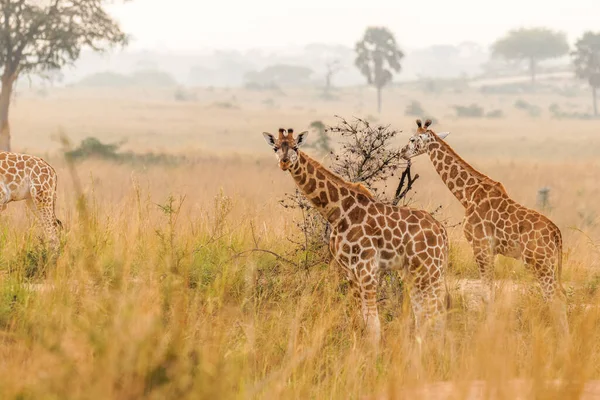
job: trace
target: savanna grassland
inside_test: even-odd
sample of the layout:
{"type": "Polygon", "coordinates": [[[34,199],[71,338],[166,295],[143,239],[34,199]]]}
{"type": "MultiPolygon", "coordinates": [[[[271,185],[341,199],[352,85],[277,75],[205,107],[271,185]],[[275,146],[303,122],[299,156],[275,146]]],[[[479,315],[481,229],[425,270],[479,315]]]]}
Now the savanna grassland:
{"type": "MultiPolygon", "coordinates": [[[[0,399],[75,399],[362,398],[467,398],[470,390],[481,398],[579,398],[600,376],[600,121],[556,120],[547,111],[551,102],[585,109],[589,101],[586,93],[570,98],[553,95],[484,95],[477,92],[426,94],[399,88],[384,91],[383,111],[376,122],[403,130],[396,145],[403,145],[415,127],[414,116],[404,116],[405,105],[416,99],[436,119],[435,130],[452,132],[447,141],[476,168],[502,182],[514,199],[535,209],[538,188],[550,187],[549,207],[544,211],[562,229],[565,246],[563,281],[569,296],[570,341],[557,340],[531,275],[518,261],[499,257],[495,267],[500,289],[494,307],[486,313],[477,300],[477,267],[459,225],[464,212],[424,157],[415,160],[413,171],[420,173],[409,205],[431,211],[447,225],[452,240],[449,285],[453,301],[445,347],[440,352],[424,344],[420,358],[408,331],[409,310],[403,294],[386,291],[380,303],[383,336],[382,353],[375,359],[367,349],[357,308],[345,294],[348,288],[336,270],[322,264],[302,269],[303,254],[291,254],[300,214],[277,204],[295,186],[279,166],[260,133],[283,127],[305,130],[314,119],[335,125],[335,113],[348,119],[374,114],[375,93],[366,89],[338,89],[335,100],[319,100],[314,89],[285,90],[285,94],[231,89],[197,90],[197,101],[176,102],[171,91],[148,90],[94,91],[71,88],[53,90],[45,97],[26,91],[20,93],[12,107],[13,149],[43,156],[54,165],[59,175],[57,217],[63,221],[62,251],[55,265],[48,265],[38,244],[38,231],[24,204],[12,203],[0,218],[0,399]],[[124,140],[123,150],[186,155],[188,161],[174,165],[117,163],[103,160],[86,160],[70,166],[61,155],[60,131],[75,145],[90,135],[108,143],[124,140]],[[455,118],[451,105],[474,103],[505,112],[505,118],[455,118]],[[513,106],[518,97],[542,108],[541,116],[533,117],[513,106]]],[[[328,158],[305,150],[327,164],[328,158]]]]}

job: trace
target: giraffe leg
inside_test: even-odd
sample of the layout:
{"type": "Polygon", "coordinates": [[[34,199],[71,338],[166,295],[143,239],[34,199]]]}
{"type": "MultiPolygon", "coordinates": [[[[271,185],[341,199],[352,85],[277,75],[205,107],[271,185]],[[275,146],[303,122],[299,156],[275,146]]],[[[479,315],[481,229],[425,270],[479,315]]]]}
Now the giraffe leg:
{"type": "Polygon", "coordinates": [[[381,329],[377,306],[377,299],[376,299],[378,283],[376,274],[376,270],[372,268],[367,275],[362,278],[358,283],[359,293],[361,301],[361,309],[364,321],[367,329],[367,333],[372,344],[377,348],[381,339],[381,329]]]}
{"type": "Polygon", "coordinates": [[[58,223],[54,211],[54,199],[51,197],[42,195],[38,195],[27,200],[27,202],[37,219],[41,224],[46,237],[49,241],[50,248],[55,254],[59,249],[59,242],[58,223]]]}
{"type": "Polygon", "coordinates": [[[343,272],[344,276],[347,280],[349,285],[348,295],[349,295],[359,303],[361,299],[358,281],[353,275],[350,269],[346,268],[346,267],[339,263],[333,258],[330,262],[330,268],[334,266],[341,270],[343,272]]]}
{"type": "Polygon", "coordinates": [[[479,271],[483,286],[483,299],[488,309],[493,304],[495,296],[494,279],[494,275],[493,254],[489,244],[485,241],[483,241],[473,247],[475,258],[479,271]]]}
{"type": "Polygon", "coordinates": [[[415,337],[422,340],[432,334],[437,337],[441,337],[444,334],[446,322],[446,293],[443,281],[436,281],[434,282],[428,282],[424,284],[417,284],[412,288],[410,296],[414,316],[415,330],[415,337]]]}
{"type": "Polygon", "coordinates": [[[566,296],[559,284],[557,272],[554,267],[556,264],[553,259],[548,259],[541,261],[537,261],[531,258],[526,261],[527,265],[531,266],[541,289],[544,300],[548,306],[554,323],[560,335],[564,337],[569,336],[569,327],[567,317],[567,313],[566,296]]]}

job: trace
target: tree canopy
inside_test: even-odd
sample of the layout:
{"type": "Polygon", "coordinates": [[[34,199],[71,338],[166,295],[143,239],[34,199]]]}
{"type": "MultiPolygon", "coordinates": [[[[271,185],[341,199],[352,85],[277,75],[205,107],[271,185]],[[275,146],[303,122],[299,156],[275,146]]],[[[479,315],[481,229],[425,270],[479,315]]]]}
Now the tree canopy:
{"type": "Polygon", "coordinates": [[[84,48],[100,51],[111,45],[127,43],[127,36],[105,10],[104,6],[109,0],[0,0],[0,66],[2,70],[2,93],[0,97],[0,149],[10,150],[10,137],[8,129],[8,111],[13,84],[21,73],[42,73],[58,69],[76,60],[84,48]]]}
{"type": "Polygon", "coordinates": [[[529,61],[529,65],[532,81],[535,81],[535,69],[539,61],[560,57],[567,54],[569,50],[569,46],[565,34],[561,32],[557,32],[546,28],[522,28],[509,31],[505,36],[499,39],[493,44],[491,49],[493,56],[503,58],[509,60],[524,60],[529,61]]]}
{"type": "Polygon", "coordinates": [[[119,26],[106,12],[103,7],[104,0],[58,0],[46,1],[24,0],[2,0],[0,4],[2,8],[0,16],[0,64],[10,72],[41,72],[46,70],[57,69],[78,58],[82,48],[86,46],[99,52],[107,44],[125,44],[128,38],[121,30],[119,26]]]}

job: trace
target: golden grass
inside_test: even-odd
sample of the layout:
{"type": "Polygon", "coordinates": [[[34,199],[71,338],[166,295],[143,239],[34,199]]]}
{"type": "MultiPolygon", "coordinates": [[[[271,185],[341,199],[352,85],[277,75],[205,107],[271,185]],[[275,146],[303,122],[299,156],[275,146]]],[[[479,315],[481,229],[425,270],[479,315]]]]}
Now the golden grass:
{"type": "MultiPolygon", "coordinates": [[[[23,204],[12,204],[2,216],[0,266],[0,399],[262,398],[466,398],[469,391],[480,391],[474,398],[578,398],[600,374],[600,291],[599,256],[600,135],[596,122],[533,120],[514,114],[503,120],[456,120],[442,118],[446,105],[476,101],[513,103],[500,97],[438,98],[393,92],[401,100],[384,102],[396,108],[416,97],[443,119],[438,129],[453,131],[447,141],[479,169],[503,183],[515,200],[533,208],[538,187],[551,186],[551,209],[547,213],[562,229],[565,242],[564,282],[569,292],[570,342],[557,342],[530,274],[517,260],[497,259],[497,275],[504,287],[490,313],[480,310],[469,281],[478,277],[472,255],[459,227],[448,229],[452,239],[450,285],[454,302],[446,346],[440,350],[425,344],[420,358],[408,331],[408,311],[400,293],[394,293],[379,305],[384,341],[379,358],[367,351],[355,305],[345,296],[346,286],[335,271],[323,265],[304,271],[262,253],[237,254],[257,245],[286,256],[291,246],[287,238],[298,234],[292,221],[298,216],[276,204],[294,186],[290,178],[280,170],[259,132],[287,125],[299,130],[316,118],[334,122],[333,113],[351,117],[361,95],[365,104],[373,101],[372,94],[348,89],[347,100],[331,103],[316,101],[305,91],[277,99],[282,109],[266,110],[260,101],[270,95],[235,91],[202,92],[207,98],[196,104],[176,104],[164,93],[125,93],[114,101],[115,93],[87,94],[67,89],[42,100],[26,95],[16,103],[13,125],[14,145],[39,154],[47,151],[60,176],[57,214],[65,225],[63,250],[55,267],[47,268],[36,249],[36,232],[23,204]],[[76,166],[86,203],[86,212],[78,205],[73,180],[50,137],[60,125],[76,141],[90,134],[108,140],[130,137],[129,148],[188,152],[197,156],[193,165],[135,167],[90,160],[76,166]],[[215,109],[210,105],[236,95],[240,110],[215,109]]],[[[437,217],[450,225],[460,222],[463,211],[424,158],[414,164],[420,176],[411,206],[432,210],[443,205],[437,217]]],[[[413,118],[387,112],[381,118],[406,132],[413,129],[413,118]]]]}

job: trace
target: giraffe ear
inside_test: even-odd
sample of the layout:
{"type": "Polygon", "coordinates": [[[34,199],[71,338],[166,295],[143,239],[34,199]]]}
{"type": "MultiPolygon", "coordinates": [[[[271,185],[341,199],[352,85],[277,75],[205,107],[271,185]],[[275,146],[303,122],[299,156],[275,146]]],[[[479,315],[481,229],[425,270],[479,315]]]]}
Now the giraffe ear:
{"type": "Polygon", "coordinates": [[[440,132],[439,134],[438,132],[438,137],[442,139],[443,139],[449,135],[451,133],[449,132],[440,132]]]}
{"type": "Polygon", "coordinates": [[[269,133],[265,132],[262,133],[266,141],[271,147],[275,147],[275,139],[273,135],[269,133]]]}
{"type": "Polygon", "coordinates": [[[308,135],[308,131],[304,131],[300,133],[299,133],[296,139],[296,147],[300,147],[301,146],[305,143],[307,135],[308,135]]]}

